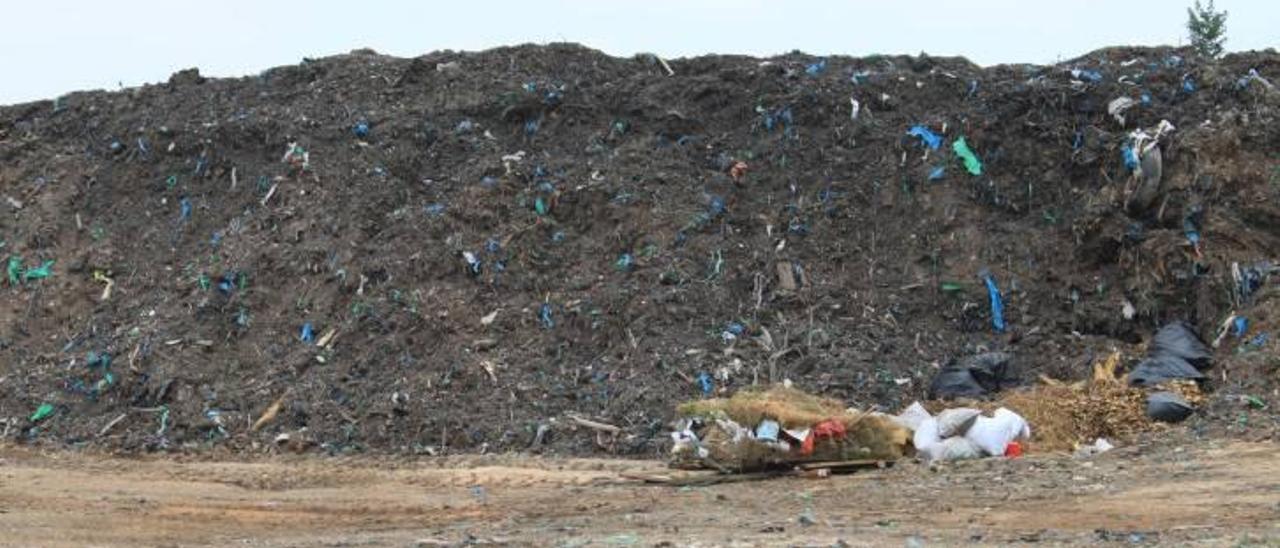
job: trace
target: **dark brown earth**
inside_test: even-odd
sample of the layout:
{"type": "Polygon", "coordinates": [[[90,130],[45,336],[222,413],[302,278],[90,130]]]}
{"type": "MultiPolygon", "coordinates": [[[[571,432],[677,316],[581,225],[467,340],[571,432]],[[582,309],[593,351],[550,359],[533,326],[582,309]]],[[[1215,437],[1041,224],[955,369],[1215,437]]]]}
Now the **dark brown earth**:
{"type": "Polygon", "coordinates": [[[1233,309],[1251,319],[1248,337],[1273,333],[1255,346],[1230,337],[1217,352],[1207,406],[1191,427],[1269,437],[1277,384],[1275,289],[1267,285],[1243,303],[1234,300],[1230,264],[1272,259],[1280,241],[1280,93],[1256,82],[1237,85],[1250,68],[1274,80],[1280,73],[1275,52],[1235,54],[1211,63],[1175,49],[1108,48],[1059,65],[978,67],[962,59],[923,56],[830,57],[817,75],[805,70],[820,59],[797,53],[767,60],[728,55],[671,60],[672,77],[653,57],[615,58],[579,46],[554,44],[398,59],[364,51],[269,70],[248,79],[206,79],[188,70],[162,84],[111,92],[84,92],[0,109],[0,253],[28,269],[53,260],[51,277],[5,285],[0,292],[0,415],[4,439],[41,446],[212,452],[275,451],[277,435],[289,434],[285,447],[311,452],[470,453],[511,450],[658,455],[675,402],[702,395],[699,377],[706,373],[716,393],[781,379],[856,406],[896,410],[924,394],[928,379],[947,360],[988,348],[1013,352],[1024,377],[1084,378],[1094,360],[1118,347],[1131,365],[1155,328],[1171,320],[1188,320],[1208,340],[1233,309]],[[1162,142],[1163,182],[1146,208],[1125,208],[1130,180],[1119,151],[1127,132],[1166,120],[1178,128],[1162,142]],[[994,333],[979,271],[992,271],[1004,292],[1007,333],[994,333]],[[618,440],[599,439],[566,420],[574,412],[624,428],[618,440]],[[981,176],[968,175],[949,148],[961,135],[983,160],[981,176]],[[943,150],[927,153],[906,130],[923,123],[946,137],[943,150]],[[1127,112],[1124,128],[1106,113],[1109,100],[1150,98],[1127,112]],[[291,141],[310,153],[305,171],[280,161],[291,141]],[[1202,256],[1197,257],[1184,232],[1187,218],[1200,225],[1202,256]],[[1074,79],[1074,68],[1100,71],[1098,83],[1074,79]],[[326,347],[299,340],[305,322],[326,347]],[[745,328],[733,342],[721,337],[732,322],[745,328]],[[479,258],[479,273],[469,273],[464,252],[479,258]],[[1121,316],[1126,299],[1137,313],[1130,321],[1121,316]]]}

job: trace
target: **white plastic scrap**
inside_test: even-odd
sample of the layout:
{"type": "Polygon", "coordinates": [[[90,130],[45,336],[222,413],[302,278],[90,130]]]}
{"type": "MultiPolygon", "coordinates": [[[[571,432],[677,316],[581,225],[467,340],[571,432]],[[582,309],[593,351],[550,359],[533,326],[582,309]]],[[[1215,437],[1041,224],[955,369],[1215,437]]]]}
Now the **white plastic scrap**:
{"type": "Polygon", "coordinates": [[[1138,102],[1131,98],[1122,96],[1112,100],[1108,105],[1108,113],[1123,127],[1125,123],[1125,119],[1123,115],[1124,111],[1134,106],[1138,102]]]}
{"type": "Polygon", "coordinates": [[[671,436],[674,443],[672,449],[672,455],[678,455],[686,453],[691,453],[698,458],[705,458],[709,455],[709,451],[701,445],[700,441],[697,436],[692,430],[692,421],[686,419],[675,431],[671,432],[671,436]]]}
{"type": "Polygon", "coordinates": [[[1176,129],[1169,121],[1162,119],[1155,130],[1153,134],[1141,129],[1136,130],[1129,135],[1132,141],[1133,150],[1140,160],[1139,165],[1134,171],[1135,177],[1141,177],[1143,173],[1142,159],[1150,152],[1157,147],[1160,138],[1166,134],[1170,133],[1176,129]]]}
{"type": "Polygon", "coordinates": [[[1114,448],[1114,445],[1104,438],[1097,438],[1094,443],[1079,447],[1074,454],[1078,457],[1088,457],[1097,455],[1108,451],[1114,448]]]}
{"type": "Polygon", "coordinates": [[[914,431],[912,442],[917,451],[927,462],[969,459],[987,456],[1003,456],[1008,445],[1014,441],[1028,439],[1031,434],[1030,426],[1021,416],[1005,408],[997,409],[991,417],[982,416],[980,410],[967,408],[948,409],[939,414],[937,418],[930,416],[920,403],[916,402],[893,419],[898,423],[914,431]]]}
{"type": "Polygon", "coordinates": [[[860,110],[860,103],[856,98],[850,97],[851,109],[851,120],[856,121],[858,117],[860,110]]]}
{"type": "Polygon", "coordinates": [[[964,437],[973,442],[989,455],[994,456],[1003,456],[1007,447],[1012,442],[1029,438],[1031,434],[1030,428],[1026,421],[1019,415],[1005,408],[995,410],[993,417],[978,416],[964,437]]]}

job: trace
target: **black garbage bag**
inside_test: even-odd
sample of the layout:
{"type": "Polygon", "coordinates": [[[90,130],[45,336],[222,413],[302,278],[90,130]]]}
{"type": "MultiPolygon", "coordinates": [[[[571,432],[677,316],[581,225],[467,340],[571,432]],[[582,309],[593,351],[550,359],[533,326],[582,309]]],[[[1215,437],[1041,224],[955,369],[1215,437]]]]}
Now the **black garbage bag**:
{"type": "Polygon", "coordinates": [[[1147,402],[1147,414],[1151,419],[1163,422],[1175,423],[1183,421],[1194,412],[1194,407],[1177,393],[1169,392],[1156,392],[1148,395],[1147,402]]]}
{"type": "Polygon", "coordinates": [[[962,358],[946,365],[931,381],[928,393],[929,399],[980,398],[1017,384],[1018,381],[1011,354],[1000,352],[990,352],[962,358]]]}
{"type": "Polygon", "coordinates": [[[1129,374],[1129,384],[1136,386],[1153,386],[1172,380],[1188,379],[1197,381],[1205,378],[1204,374],[1182,358],[1168,355],[1161,355],[1146,358],[1140,361],[1129,374]]]}
{"type": "Polygon", "coordinates": [[[1179,322],[1166,325],[1155,334],[1150,347],[1149,356],[1156,357],[1170,356],[1182,359],[1196,368],[1201,370],[1209,368],[1211,364],[1212,355],[1209,348],[1187,324],[1179,322]]]}

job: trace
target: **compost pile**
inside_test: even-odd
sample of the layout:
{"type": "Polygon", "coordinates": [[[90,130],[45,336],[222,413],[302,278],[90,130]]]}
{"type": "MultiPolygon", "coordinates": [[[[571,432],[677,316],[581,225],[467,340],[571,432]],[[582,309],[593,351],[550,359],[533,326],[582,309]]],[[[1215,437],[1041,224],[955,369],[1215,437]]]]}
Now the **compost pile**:
{"type": "Polygon", "coordinates": [[[1135,358],[1158,326],[1184,320],[1208,341],[1232,311],[1250,322],[1218,347],[1224,393],[1272,390],[1269,331],[1275,327],[1267,261],[1280,245],[1280,97],[1270,80],[1280,76],[1280,56],[1268,51],[1203,61],[1185,50],[1114,48],[1052,66],[976,66],[963,59],[904,56],[617,58],[571,44],[395,58],[364,51],[272,69],[250,78],[207,79],[190,69],[164,83],[111,92],[85,92],[0,109],[0,251],[6,270],[0,294],[0,418],[5,438],[30,443],[146,450],[274,450],[277,445],[330,453],[530,450],[660,455],[676,402],[782,381],[860,409],[898,410],[924,395],[931,377],[952,360],[994,350],[1015,356],[1022,377],[1087,378],[1092,363],[1118,349],[1135,358]],[[1162,162],[1155,171],[1140,154],[1153,144],[1162,162]],[[615,429],[582,428],[572,414],[615,429]],[[994,315],[989,290],[1000,293],[1001,315],[994,315]],[[1136,129],[1154,137],[1135,144],[1136,129]]]}

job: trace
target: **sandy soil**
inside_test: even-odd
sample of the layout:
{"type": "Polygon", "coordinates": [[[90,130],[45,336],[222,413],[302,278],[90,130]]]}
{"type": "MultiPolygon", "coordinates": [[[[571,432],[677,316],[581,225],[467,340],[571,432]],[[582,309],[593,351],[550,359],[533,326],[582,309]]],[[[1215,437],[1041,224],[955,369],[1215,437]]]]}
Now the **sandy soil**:
{"type": "Polygon", "coordinates": [[[629,545],[937,545],[1006,543],[1233,545],[1280,540],[1280,459],[1273,444],[1233,442],[1187,445],[1166,441],[1123,448],[1090,460],[1057,455],[975,462],[939,469],[906,462],[892,468],[824,479],[790,478],[700,487],[645,485],[626,478],[635,474],[671,474],[661,463],[645,461],[559,460],[518,456],[464,457],[416,461],[355,459],[279,458],[256,462],[145,460],[0,448],[0,544],[7,546],[422,546],[473,544],[590,546],[629,545]]]}

